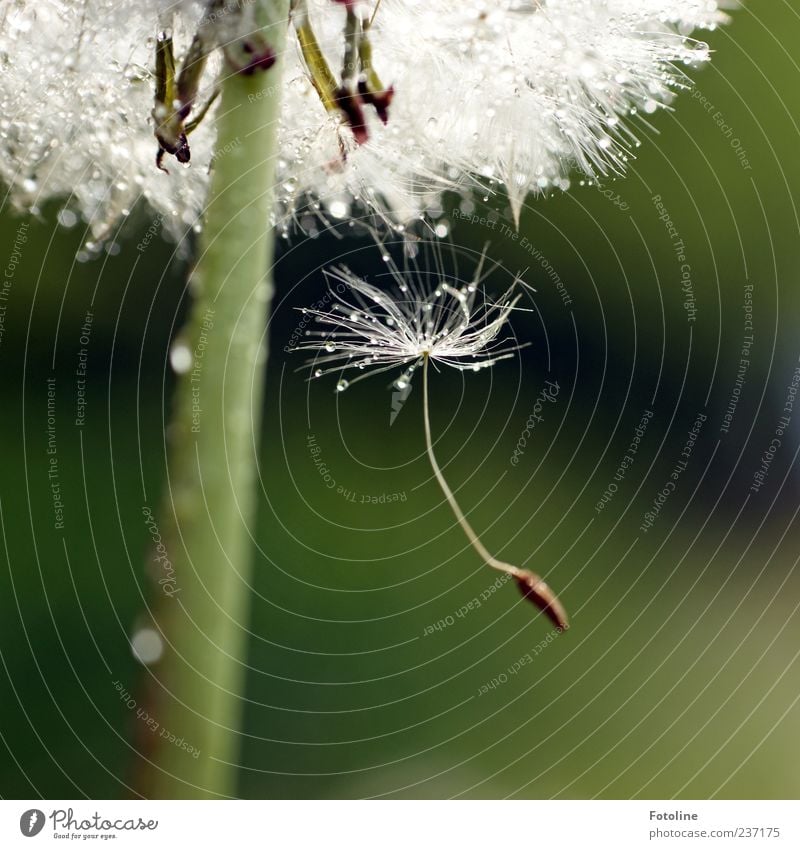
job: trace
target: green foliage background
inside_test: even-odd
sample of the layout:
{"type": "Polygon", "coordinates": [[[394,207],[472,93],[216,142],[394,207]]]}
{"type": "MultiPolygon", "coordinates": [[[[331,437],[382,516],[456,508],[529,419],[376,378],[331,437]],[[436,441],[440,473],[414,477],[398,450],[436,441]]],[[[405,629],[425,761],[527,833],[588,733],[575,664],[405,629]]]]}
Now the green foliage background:
{"type": "MultiPolygon", "coordinates": [[[[391,393],[379,377],[336,396],[332,381],[308,384],[284,348],[300,318],[295,309],[322,296],[321,267],[336,259],[380,281],[386,272],[378,251],[364,236],[299,238],[281,249],[260,471],[265,486],[255,536],[257,563],[239,792],[248,797],[454,796],[481,797],[796,797],[800,791],[796,752],[799,730],[797,471],[799,411],[794,414],[760,492],[748,489],[774,433],[800,353],[797,331],[800,222],[797,211],[800,6],[782,1],[751,3],[710,39],[717,54],[671,111],[650,116],[628,178],[529,202],[518,237],[450,216],[464,274],[488,240],[490,257],[503,263],[488,282],[495,292],[519,269],[536,289],[535,311],[514,317],[515,332],[534,343],[520,358],[479,375],[435,374],[433,407],[441,461],[490,549],[544,573],[571,611],[573,626],[512,675],[507,670],[548,638],[549,625],[506,586],[465,617],[454,614],[493,583],[455,527],[424,459],[419,388],[390,427],[391,393]],[[754,340],[749,368],[729,434],[719,431],[739,369],[745,284],[753,284],[754,340]],[[676,464],[698,413],[708,416],[687,467],[651,530],[639,526],[676,464]],[[651,199],[659,194],[685,244],[698,316],[689,324],[673,245],[651,199]],[[634,463],[603,512],[595,510],[646,408],[655,413],[634,463]],[[535,429],[517,468],[508,462],[546,378],[558,380],[562,392],[535,429]],[[333,478],[353,499],[325,487],[307,447],[312,433],[333,478]],[[544,256],[570,292],[569,308],[523,238],[544,256]],[[403,493],[403,501],[362,503],[386,493],[403,493]],[[479,696],[481,687],[505,674],[509,680],[479,696]],[[425,634],[450,616],[454,624],[425,634]]],[[[11,291],[2,346],[0,613],[0,793],[6,797],[124,797],[134,762],[129,740],[137,716],[120,700],[115,681],[135,693],[141,672],[131,655],[128,638],[142,618],[149,587],[143,564],[149,542],[141,506],[158,506],[171,378],[165,363],[171,335],[183,316],[185,267],[164,241],[136,250],[152,218],[138,208],[116,236],[114,253],[76,264],[84,233],[55,226],[55,205],[31,223],[11,291]],[[56,531],[47,474],[46,379],[56,376],[58,453],[66,528],[56,531]],[[86,426],[74,426],[75,367],[86,310],[93,312],[86,426]]],[[[5,256],[10,254],[20,220],[7,210],[0,221],[5,256]]],[[[505,221],[505,203],[477,200],[475,213],[505,221]]]]}

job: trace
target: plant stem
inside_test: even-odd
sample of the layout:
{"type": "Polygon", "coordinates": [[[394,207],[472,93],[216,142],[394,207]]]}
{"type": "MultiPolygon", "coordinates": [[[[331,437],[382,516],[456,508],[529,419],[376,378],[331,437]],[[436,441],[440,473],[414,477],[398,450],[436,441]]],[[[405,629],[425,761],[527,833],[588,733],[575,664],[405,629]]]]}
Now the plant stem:
{"type": "Polygon", "coordinates": [[[435,476],[459,524],[462,528],[469,542],[487,565],[508,575],[515,578],[524,596],[528,598],[548,616],[561,631],[569,627],[566,612],[556,596],[539,576],[528,570],[524,570],[497,559],[488,551],[464,515],[437,462],[432,444],[429,404],[428,375],[430,357],[426,354],[423,359],[423,409],[426,444],[428,457],[435,476]]]}
{"type": "Polygon", "coordinates": [[[270,69],[246,75],[224,68],[216,120],[217,141],[206,220],[190,285],[194,300],[189,321],[171,350],[174,365],[183,360],[169,435],[167,492],[160,518],[160,531],[175,577],[174,585],[163,585],[155,611],[155,624],[164,638],[164,657],[150,669],[144,704],[159,725],[155,731],[137,720],[141,754],[134,787],[139,794],[154,798],[202,798],[234,795],[251,584],[251,541],[249,528],[254,515],[258,440],[266,357],[265,323],[272,295],[273,234],[267,224],[273,203],[282,60],[289,0],[257,0],[258,23],[279,61],[270,69]]]}

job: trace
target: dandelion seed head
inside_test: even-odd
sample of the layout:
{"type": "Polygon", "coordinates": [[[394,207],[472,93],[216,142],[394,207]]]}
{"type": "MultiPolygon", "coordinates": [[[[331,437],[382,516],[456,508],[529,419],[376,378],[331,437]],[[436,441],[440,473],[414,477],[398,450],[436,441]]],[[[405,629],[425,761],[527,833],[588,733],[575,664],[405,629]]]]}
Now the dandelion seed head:
{"type": "MultiPolygon", "coordinates": [[[[593,178],[624,171],[638,143],[631,123],[656,111],[690,83],[684,72],[708,60],[709,46],[691,36],[698,28],[712,29],[726,19],[718,2],[703,0],[382,0],[370,32],[375,67],[394,92],[386,124],[371,110],[367,116],[369,140],[359,145],[348,125],[323,107],[292,34],[285,50],[276,201],[271,223],[286,233],[292,221],[320,218],[335,225],[360,207],[403,227],[423,215],[439,218],[446,189],[483,199],[503,188],[517,217],[526,196],[567,188],[573,170],[593,178]]],[[[153,132],[154,48],[157,31],[166,28],[173,35],[178,61],[184,56],[199,21],[209,12],[207,3],[128,0],[18,0],[0,9],[0,173],[20,209],[36,209],[49,197],[65,197],[96,240],[104,239],[142,197],[164,218],[164,229],[179,237],[197,226],[206,199],[215,134],[212,110],[191,137],[192,167],[173,166],[168,176],[155,169],[153,132]]],[[[331,68],[339,69],[343,54],[342,30],[347,3],[307,0],[309,15],[331,68]]],[[[222,61],[217,50],[205,70],[199,101],[211,95],[222,61]]],[[[234,14],[220,15],[220,33],[228,37],[234,14]]],[[[356,3],[360,15],[371,16],[375,1],[356,3]]]]}

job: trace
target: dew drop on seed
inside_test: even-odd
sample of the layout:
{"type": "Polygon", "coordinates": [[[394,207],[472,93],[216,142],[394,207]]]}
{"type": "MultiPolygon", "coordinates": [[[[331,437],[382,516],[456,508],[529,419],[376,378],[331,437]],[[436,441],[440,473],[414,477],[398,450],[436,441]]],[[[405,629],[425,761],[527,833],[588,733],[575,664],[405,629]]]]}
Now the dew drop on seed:
{"type": "Polygon", "coordinates": [[[330,353],[335,351],[335,344],[331,341],[327,341],[324,346],[325,350],[330,353]]]}
{"type": "Polygon", "coordinates": [[[349,382],[345,379],[341,379],[337,382],[336,389],[337,392],[342,392],[346,390],[349,386],[349,382]]]}
{"type": "Polygon", "coordinates": [[[317,378],[321,377],[323,373],[321,369],[316,369],[313,374],[314,377],[317,378]]]}
{"type": "Polygon", "coordinates": [[[346,203],[337,200],[332,202],[329,207],[330,216],[338,220],[342,220],[348,216],[349,208],[346,203]]]}

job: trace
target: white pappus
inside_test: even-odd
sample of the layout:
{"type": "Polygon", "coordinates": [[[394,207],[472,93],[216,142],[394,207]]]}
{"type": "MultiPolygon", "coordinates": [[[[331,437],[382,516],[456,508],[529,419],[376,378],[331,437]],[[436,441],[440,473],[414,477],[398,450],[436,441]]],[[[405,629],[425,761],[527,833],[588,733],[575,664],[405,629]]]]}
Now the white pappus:
{"type": "MultiPolygon", "coordinates": [[[[622,172],[637,143],[630,126],[633,111],[642,118],[670,101],[674,92],[690,84],[683,71],[709,59],[708,45],[691,37],[693,30],[714,28],[726,18],[715,0],[377,0],[344,3],[331,0],[296,0],[335,76],[346,52],[343,31],[346,15],[354,10],[369,29],[371,62],[392,95],[374,109],[364,107],[364,126],[323,104],[318,85],[298,38],[290,34],[284,58],[277,197],[272,222],[285,232],[292,221],[319,214],[335,220],[348,217],[355,203],[400,226],[426,213],[435,218],[441,211],[442,191],[507,191],[514,217],[528,194],[566,187],[573,168],[592,177],[622,172]]],[[[68,199],[67,224],[80,214],[96,237],[104,236],[143,197],[164,219],[165,229],[177,237],[199,225],[206,198],[214,139],[213,107],[191,138],[193,165],[163,174],[154,165],[152,108],[156,35],[169,22],[178,62],[185,56],[199,22],[219,19],[226,38],[238,7],[249,14],[259,0],[222,2],[107,0],[7,0],[0,5],[0,177],[11,187],[11,198],[21,209],[37,209],[52,196],[68,199]]],[[[222,59],[215,54],[205,68],[199,94],[206,101],[213,91],[222,59]]]]}

